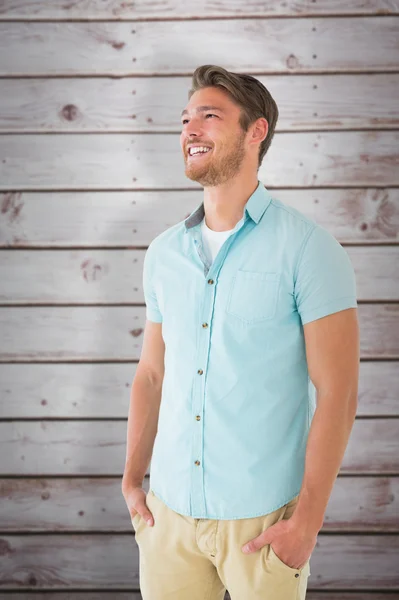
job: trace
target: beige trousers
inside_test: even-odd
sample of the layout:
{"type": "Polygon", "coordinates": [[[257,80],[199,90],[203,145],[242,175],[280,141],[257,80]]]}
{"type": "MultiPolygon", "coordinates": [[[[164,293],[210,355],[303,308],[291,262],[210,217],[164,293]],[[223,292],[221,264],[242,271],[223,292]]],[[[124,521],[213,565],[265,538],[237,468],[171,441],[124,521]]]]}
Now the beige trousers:
{"type": "Polygon", "coordinates": [[[241,546],[281,519],[288,519],[294,511],[298,496],[282,507],[268,514],[257,517],[231,520],[200,519],[182,515],[172,510],[150,489],[146,498],[147,504],[154,517],[154,524],[151,528],[137,512],[132,522],[139,550],[139,566],[140,588],[143,600],[223,600],[227,588],[232,600],[304,600],[310,568],[309,559],[301,569],[292,568],[281,561],[269,544],[250,554],[242,553],[241,546]]]}

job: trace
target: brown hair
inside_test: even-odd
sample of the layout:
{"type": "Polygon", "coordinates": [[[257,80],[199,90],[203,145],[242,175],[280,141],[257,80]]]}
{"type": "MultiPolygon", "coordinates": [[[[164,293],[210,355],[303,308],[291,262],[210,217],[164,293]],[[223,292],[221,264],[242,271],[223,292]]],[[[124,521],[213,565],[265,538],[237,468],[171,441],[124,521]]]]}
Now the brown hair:
{"type": "Polygon", "coordinates": [[[250,75],[230,72],[222,67],[214,65],[203,65],[195,69],[192,78],[192,86],[188,93],[188,100],[199,89],[207,87],[217,87],[227,91],[232,101],[241,108],[239,123],[244,132],[248,131],[251,124],[261,117],[265,118],[268,123],[268,131],[267,135],[260,145],[258,159],[258,170],[273,138],[276,124],[278,117],[278,108],[275,101],[265,86],[258,80],[250,75]]]}

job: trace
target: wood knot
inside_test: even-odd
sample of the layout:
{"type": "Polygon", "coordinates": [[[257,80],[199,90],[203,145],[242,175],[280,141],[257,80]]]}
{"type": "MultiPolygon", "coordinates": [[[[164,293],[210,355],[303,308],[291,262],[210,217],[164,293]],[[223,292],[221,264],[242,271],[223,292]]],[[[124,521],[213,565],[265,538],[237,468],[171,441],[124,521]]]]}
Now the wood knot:
{"type": "Polygon", "coordinates": [[[21,210],[24,205],[23,201],[21,199],[21,193],[17,192],[11,192],[5,194],[1,204],[1,213],[8,215],[9,222],[12,223],[17,220],[20,215],[21,210]]]}
{"type": "Polygon", "coordinates": [[[286,62],[287,67],[291,69],[297,68],[299,64],[299,62],[297,58],[294,54],[290,54],[287,59],[286,62]]]}
{"type": "Polygon", "coordinates": [[[103,265],[97,264],[91,259],[87,259],[81,263],[81,269],[83,277],[86,282],[99,280],[104,273],[108,273],[108,265],[103,265]]]}
{"type": "Polygon", "coordinates": [[[137,337],[143,333],[143,329],[142,328],[138,328],[136,329],[130,330],[130,332],[129,332],[133,337],[137,337]]]}
{"type": "Polygon", "coordinates": [[[122,49],[125,45],[125,42],[112,42],[111,44],[113,48],[118,50],[122,49]]]}
{"type": "Polygon", "coordinates": [[[63,108],[61,112],[62,117],[66,120],[69,121],[75,121],[78,116],[79,112],[77,106],[73,104],[68,104],[63,107],[63,108]]]}
{"type": "Polygon", "coordinates": [[[8,541],[4,540],[5,539],[0,539],[0,556],[4,556],[12,554],[14,552],[11,546],[8,541]]]}

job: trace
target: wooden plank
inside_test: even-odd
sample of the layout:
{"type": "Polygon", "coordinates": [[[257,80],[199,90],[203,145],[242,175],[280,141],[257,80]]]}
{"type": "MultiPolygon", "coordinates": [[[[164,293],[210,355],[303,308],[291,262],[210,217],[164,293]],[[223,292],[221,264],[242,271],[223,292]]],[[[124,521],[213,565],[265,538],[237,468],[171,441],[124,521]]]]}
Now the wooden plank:
{"type": "MultiPolygon", "coordinates": [[[[183,103],[191,83],[191,77],[171,77],[151,78],[134,77],[115,79],[97,77],[69,79],[66,93],[65,82],[61,79],[45,78],[0,79],[0,132],[138,132],[181,132],[180,107],[176,107],[176,98],[183,103]]],[[[339,129],[369,129],[393,128],[399,126],[399,109],[396,100],[399,96],[399,75],[395,73],[367,74],[353,74],[293,75],[285,78],[279,75],[256,76],[271,92],[279,108],[279,116],[276,131],[339,129]]]]}
{"type": "Polygon", "coordinates": [[[355,270],[358,300],[365,301],[370,301],[399,300],[399,246],[383,247],[349,247],[345,248],[355,270]]]}
{"type": "MultiPolygon", "coordinates": [[[[32,592],[26,591],[21,594],[13,592],[0,592],[0,600],[142,600],[140,592],[132,590],[128,592],[108,591],[99,590],[95,592],[54,592],[48,591],[41,593],[36,591],[32,592]]],[[[320,592],[314,591],[308,589],[306,596],[307,600],[399,600],[399,593],[385,592],[328,592],[324,591],[320,592]]],[[[231,600],[231,597],[227,591],[223,600],[231,600]]]]}
{"type": "Polygon", "coordinates": [[[397,44],[399,25],[394,16],[351,17],[295,19],[245,19],[169,20],[130,22],[0,22],[0,75],[12,76],[29,75],[136,75],[188,75],[200,64],[223,64],[224,68],[248,73],[349,72],[365,71],[373,72],[398,70],[397,44]],[[197,39],[213,39],[213,44],[198,44],[197,39]],[[257,49],[243,54],[242,47],[257,49]]]}
{"type": "MultiPolygon", "coordinates": [[[[203,199],[203,191],[198,189],[165,191],[103,192],[12,192],[0,194],[0,247],[29,248],[44,247],[98,247],[107,248],[148,246],[152,239],[172,225],[184,219],[203,199]]],[[[393,243],[399,241],[399,188],[341,189],[326,189],[270,190],[271,194],[287,205],[292,206],[327,229],[342,243],[393,243]]]]}
{"type": "MultiPolygon", "coordinates": [[[[13,592],[0,592],[0,600],[142,600],[140,592],[132,590],[128,592],[108,591],[99,590],[95,592],[54,592],[48,591],[41,593],[36,591],[32,592],[26,591],[21,594],[13,592]]],[[[320,592],[308,590],[306,596],[307,600],[399,600],[399,593],[385,592],[346,592],[320,592]]],[[[231,600],[231,597],[227,591],[223,600],[231,600]]]]}
{"type": "MultiPolygon", "coordinates": [[[[85,478],[13,478],[0,480],[0,496],[2,508],[0,515],[0,529],[3,533],[76,532],[129,532],[131,527],[126,504],[121,492],[121,482],[119,478],[85,478]]],[[[322,532],[372,532],[399,533],[399,525],[397,517],[399,509],[399,477],[347,476],[338,476],[327,506],[322,532]]],[[[148,491],[151,480],[147,477],[143,480],[143,488],[148,491]]]]}
{"type": "MultiPolygon", "coordinates": [[[[2,550],[0,558],[0,585],[3,590],[40,589],[60,589],[77,588],[91,590],[105,588],[123,590],[138,586],[139,572],[139,552],[134,536],[113,534],[80,535],[74,534],[47,534],[44,540],[42,535],[33,534],[28,536],[2,536],[0,541],[2,550]]],[[[320,534],[310,560],[309,588],[324,590],[361,590],[369,588],[394,591],[399,589],[399,575],[396,567],[399,548],[399,535],[368,535],[355,534],[350,536],[320,534]]]]}
{"type": "Polygon", "coordinates": [[[395,358],[399,357],[398,313],[399,305],[393,304],[384,304],[372,305],[359,305],[360,339],[360,349],[361,357],[371,358],[375,357],[386,358],[395,358]],[[387,331],[392,326],[392,333],[387,331]],[[370,343],[373,339],[376,343],[370,343]]]}
{"type": "MultiPolygon", "coordinates": [[[[142,273],[145,250],[88,250],[60,251],[4,250],[0,255],[0,304],[36,304],[40,303],[63,304],[88,304],[92,303],[105,304],[116,303],[121,304],[144,303],[144,296],[142,286],[142,273]]],[[[399,246],[351,247],[345,248],[355,269],[358,301],[399,301],[399,246]]]]}
{"type": "MultiPolygon", "coordinates": [[[[71,304],[144,303],[144,295],[142,287],[142,273],[145,250],[115,250],[34,251],[4,250],[0,255],[0,303],[34,303],[71,304]]],[[[387,251],[386,257],[390,256],[388,246],[387,251]]],[[[396,251],[399,259],[399,245],[396,251]]]]}
{"type": "Polygon", "coordinates": [[[227,1],[212,3],[207,2],[199,3],[194,0],[185,0],[185,2],[164,2],[160,4],[154,4],[144,0],[139,0],[133,3],[125,2],[121,0],[108,1],[100,0],[90,0],[90,2],[76,2],[66,3],[62,0],[52,0],[51,3],[45,0],[3,0],[0,9],[0,20],[15,19],[54,19],[58,20],[81,19],[89,19],[93,21],[101,19],[115,20],[152,19],[170,19],[179,20],[183,19],[219,17],[231,18],[236,17],[273,17],[280,16],[303,17],[311,15],[368,15],[397,14],[399,10],[398,0],[352,0],[350,4],[342,0],[319,0],[311,3],[307,0],[293,0],[277,3],[272,0],[266,0],[258,4],[245,5],[245,13],[242,7],[227,1]]]}
{"type": "MultiPolygon", "coordinates": [[[[0,437],[3,441],[0,457],[0,474],[4,476],[91,475],[106,475],[121,476],[124,469],[126,437],[126,421],[79,421],[12,421],[0,422],[0,437]]],[[[356,418],[341,468],[342,474],[399,474],[399,419],[380,418],[376,419],[360,419],[356,418]]]]}
{"type": "MultiPolygon", "coordinates": [[[[136,360],[140,358],[142,339],[145,322],[145,307],[137,306],[75,306],[69,307],[48,306],[28,307],[5,307],[0,312],[0,328],[3,342],[0,348],[0,362],[19,361],[65,361],[88,360],[92,361],[115,360],[136,360]]],[[[397,359],[399,355],[398,321],[399,303],[393,304],[360,304],[358,308],[360,325],[360,349],[362,358],[397,359]]]]}
{"type": "MultiPolygon", "coordinates": [[[[135,591],[120,592],[118,591],[98,591],[92,592],[88,591],[78,592],[80,591],[66,592],[48,592],[26,591],[21,593],[9,592],[0,592],[0,600],[142,600],[141,592],[135,591]]],[[[397,600],[394,596],[380,593],[379,595],[368,595],[360,598],[360,595],[351,597],[351,600],[397,600]]],[[[342,600],[337,596],[329,596],[326,600],[342,600]]],[[[313,598],[307,594],[311,600],[319,600],[319,598],[313,598]]],[[[228,597],[223,600],[229,600],[228,597]]]]}
{"type": "MultiPolygon", "coordinates": [[[[51,418],[127,418],[131,386],[136,370],[136,363],[122,363],[100,364],[94,363],[72,364],[52,363],[24,364],[0,364],[0,382],[1,416],[8,419],[51,418]]],[[[358,406],[357,415],[362,416],[399,416],[399,370],[396,361],[364,361],[360,363],[358,406]]]]}
{"type": "MultiPolygon", "coordinates": [[[[104,134],[0,135],[0,189],[4,191],[31,190],[113,189],[174,188],[198,188],[197,184],[186,177],[184,161],[178,140],[167,134],[111,134],[104,134]]],[[[382,184],[386,187],[399,185],[399,131],[344,131],[336,132],[277,133],[259,169],[259,178],[268,187],[321,187],[370,186],[382,184]]]]}
{"type": "Polygon", "coordinates": [[[81,535],[77,534],[65,535],[41,535],[1,536],[0,543],[2,551],[0,557],[0,588],[12,590],[31,589],[60,589],[77,588],[86,589],[117,588],[121,590],[139,586],[139,551],[132,527],[132,535],[91,534],[81,535]]]}

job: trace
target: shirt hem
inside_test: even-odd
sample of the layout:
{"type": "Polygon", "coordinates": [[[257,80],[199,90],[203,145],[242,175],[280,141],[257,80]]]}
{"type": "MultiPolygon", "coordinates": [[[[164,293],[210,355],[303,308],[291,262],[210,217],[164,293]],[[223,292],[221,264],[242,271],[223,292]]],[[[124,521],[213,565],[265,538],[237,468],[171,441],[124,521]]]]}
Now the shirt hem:
{"type": "Polygon", "coordinates": [[[300,490],[293,494],[289,494],[289,498],[279,503],[270,509],[263,510],[254,514],[253,513],[244,515],[221,516],[215,515],[200,516],[189,514],[189,512],[185,512],[177,509],[173,506],[158,492],[151,486],[150,487],[151,491],[166,505],[171,509],[176,512],[182,515],[187,516],[194,518],[224,520],[229,520],[249,518],[253,518],[266,515],[271,513],[280,508],[291,501],[300,494],[300,490]]]}

